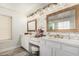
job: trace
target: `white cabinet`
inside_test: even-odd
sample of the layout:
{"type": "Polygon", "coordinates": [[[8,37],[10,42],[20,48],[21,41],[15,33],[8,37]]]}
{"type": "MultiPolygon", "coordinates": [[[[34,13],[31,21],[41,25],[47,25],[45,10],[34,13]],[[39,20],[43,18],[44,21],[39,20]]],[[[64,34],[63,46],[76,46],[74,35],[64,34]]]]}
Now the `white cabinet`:
{"type": "Polygon", "coordinates": [[[29,43],[30,37],[28,36],[23,36],[21,39],[21,46],[24,48],[28,51],[29,51],[29,43]]]}
{"type": "Polygon", "coordinates": [[[52,48],[60,48],[60,43],[53,41],[46,41],[46,46],[48,46],[52,48]]]}
{"type": "Polygon", "coordinates": [[[51,48],[47,46],[46,47],[46,43],[43,39],[40,43],[40,56],[50,56],[51,54],[51,48]]]}
{"type": "Polygon", "coordinates": [[[64,50],[74,54],[78,54],[78,50],[79,50],[78,48],[70,45],[64,44],[62,46],[62,50],[64,50]]]}
{"type": "MultiPolygon", "coordinates": [[[[39,39],[27,36],[23,36],[21,40],[21,46],[24,48],[28,51],[29,51],[29,42],[33,43],[34,44],[39,46],[40,48],[40,56],[79,56],[79,47],[77,44],[77,46],[73,44],[69,44],[65,42],[65,43],[62,41],[52,40],[48,40],[41,38],[39,38],[39,39]]],[[[77,43],[78,43],[78,42],[77,41],[77,43]]]]}
{"type": "Polygon", "coordinates": [[[40,46],[40,56],[50,56],[51,54],[51,49],[46,47],[47,46],[40,46]]]}
{"type": "Polygon", "coordinates": [[[67,52],[69,51],[60,50],[62,49],[57,49],[55,55],[58,56],[76,56],[74,54],[67,52]]]}
{"type": "Polygon", "coordinates": [[[21,46],[27,50],[28,52],[29,50],[29,43],[36,44],[34,45],[40,46],[40,42],[41,38],[38,39],[34,37],[32,37],[29,35],[23,35],[23,37],[21,39],[21,46]]]}
{"type": "Polygon", "coordinates": [[[24,49],[25,45],[25,38],[26,37],[22,36],[21,41],[21,45],[24,49]]]}
{"type": "Polygon", "coordinates": [[[79,47],[74,46],[71,44],[72,45],[68,44],[65,44],[61,42],[57,42],[48,40],[42,40],[40,44],[41,44],[40,47],[40,55],[43,56],[79,56],[79,47]]]}
{"type": "Polygon", "coordinates": [[[40,44],[40,55],[43,56],[54,56],[55,54],[54,55],[55,49],[56,48],[52,48],[56,46],[54,46],[55,44],[55,43],[44,41],[46,40],[42,40],[40,44]],[[53,43],[54,45],[52,45],[53,43]]]}
{"type": "Polygon", "coordinates": [[[79,56],[79,48],[78,47],[66,44],[61,44],[61,48],[56,50],[56,56],[79,56]]]}
{"type": "Polygon", "coordinates": [[[46,55],[45,51],[46,53],[45,45],[45,41],[43,39],[40,43],[40,56],[45,56],[46,55]]]}

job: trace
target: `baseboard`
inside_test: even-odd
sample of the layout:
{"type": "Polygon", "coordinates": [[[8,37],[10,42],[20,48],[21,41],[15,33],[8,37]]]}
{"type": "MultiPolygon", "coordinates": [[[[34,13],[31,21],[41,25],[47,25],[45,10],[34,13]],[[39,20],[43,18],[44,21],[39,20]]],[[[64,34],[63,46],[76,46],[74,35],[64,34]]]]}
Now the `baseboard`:
{"type": "Polygon", "coordinates": [[[0,53],[6,51],[11,50],[22,46],[15,46],[17,47],[12,47],[0,50],[0,53]]]}

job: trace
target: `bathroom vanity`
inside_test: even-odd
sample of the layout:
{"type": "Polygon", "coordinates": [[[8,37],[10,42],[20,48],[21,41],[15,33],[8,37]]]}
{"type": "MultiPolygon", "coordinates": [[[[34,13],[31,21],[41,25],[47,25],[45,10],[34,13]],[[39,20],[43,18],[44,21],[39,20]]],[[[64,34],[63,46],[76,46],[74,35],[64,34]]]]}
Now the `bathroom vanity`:
{"type": "Polygon", "coordinates": [[[39,52],[40,56],[79,56],[79,40],[66,39],[54,38],[45,37],[39,38],[30,37],[28,36],[29,37],[25,36],[26,37],[21,40],[22,45],[21,43],[22,47],[23,47],[27,50],[29,51],[29,44],[30,42],[40,47],[39,48],[40,54],[39,52]],[[29,38],[29,39],[28,40],[28,38],[29,38]]]}

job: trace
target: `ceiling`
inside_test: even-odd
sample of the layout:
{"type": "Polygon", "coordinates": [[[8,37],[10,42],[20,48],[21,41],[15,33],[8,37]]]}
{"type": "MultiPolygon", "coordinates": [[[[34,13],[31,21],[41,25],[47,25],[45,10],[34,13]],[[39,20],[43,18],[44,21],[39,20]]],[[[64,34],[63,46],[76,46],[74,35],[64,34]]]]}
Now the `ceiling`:
{"type": "Polygon", "coordinates": [[[28,15],[36,11],[36,10],[45,6],[49,4],[46,3],[0,3],[0,7],[6,8],[20,13],[23,14],[28,15]]]}

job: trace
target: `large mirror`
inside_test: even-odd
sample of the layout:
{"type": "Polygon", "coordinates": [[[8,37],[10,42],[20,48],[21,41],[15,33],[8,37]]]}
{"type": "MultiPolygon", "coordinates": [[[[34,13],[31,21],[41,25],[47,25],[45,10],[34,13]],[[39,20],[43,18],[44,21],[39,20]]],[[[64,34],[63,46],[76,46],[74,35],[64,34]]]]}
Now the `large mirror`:
{"type": "Polygon", "coordinates": [[[27,24],[27,31],[30,32],[35,32],[37,29],[37,20],[36,19],[34,20],[28,21],[27,24]]]}
{"type": "Polygon", "coordinates": [[[54,16],[52,16],[47,19],[49,19],[48,26],[49,31],[51,28],[51,30],[58,29],[75,29],[75,10],[71,10],[71,11],[64,12],[54,16]]]}
{"type": "Polygon", "coordinates": [[[71,9],[62,10],[54,13],[52,14],[47,15],[47,31],[61,31],[59,32],[64,31],[73,31],[77,29],[77,22],[76,24],[77,20],[77,19],[76,15],[77,17],[76,12],[77,12],[75,8],[71,8],[71,9]]]}

